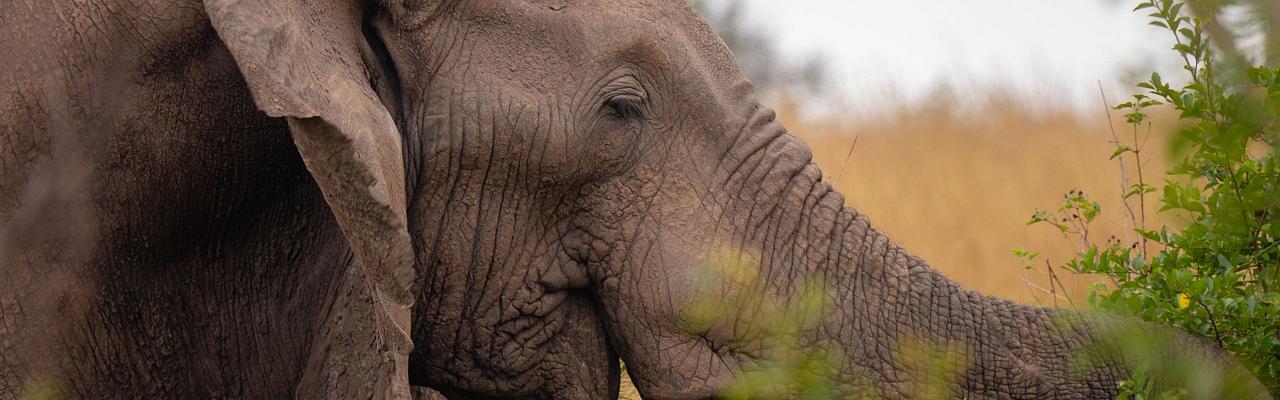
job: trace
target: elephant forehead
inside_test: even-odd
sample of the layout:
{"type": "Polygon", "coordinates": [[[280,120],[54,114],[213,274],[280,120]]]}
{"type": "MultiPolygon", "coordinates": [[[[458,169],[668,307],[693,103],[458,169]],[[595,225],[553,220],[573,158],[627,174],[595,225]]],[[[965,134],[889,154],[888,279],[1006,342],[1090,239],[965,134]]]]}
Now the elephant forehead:
{"type": "Polygon", "coordinates": [[[448,31],[466,41],[465,59],[469,65],[485,68],[485,64],[494,67],[492,71],[509,76],[518,76],[523,82],[537,74],[555,83],[555,76],[570,77],[581,74],[566,73],[596,66],[612,64],[622,58],[642,57],[646,61],[668,62],[668,52],[685,53],[690,44],[682,30],[707,28],[699,25],[696,12],[686,5],[678,7],[647,5],[636,2],[577,2],[555,1],[523,2],[498,2],[482,1],[471,3],[456,13],[436,30],[448,31]],[[682,15],[683,18],[663,17],[667,15],[682,15]]]}

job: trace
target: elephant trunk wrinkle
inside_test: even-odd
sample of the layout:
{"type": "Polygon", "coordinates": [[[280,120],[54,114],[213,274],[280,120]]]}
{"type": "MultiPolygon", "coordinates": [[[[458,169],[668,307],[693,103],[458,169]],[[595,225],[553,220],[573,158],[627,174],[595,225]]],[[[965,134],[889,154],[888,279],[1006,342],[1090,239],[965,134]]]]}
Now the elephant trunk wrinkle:
{"type": "MultiPolygon", "coordinates": [[[[751,204],[748,218],[735,225],[755,230],[740,237],[743,249],[758,243],[761,276],[770,296],[793,302],[818,286],[829,307],[819,321],[801,331],[801,345],[833,346],[842,356],[834,371],[842,383],[870,380],[872,385],[851,385],[885,398],[909,398],[919,395],[917,385],[924,380],[950,379],[949,394],[991,396],[1013,392],[1047,396],[1064,391],[1109,395],[1115,387],[1103,385],[1125,378],[1120,368],[1102,364],[1083,377],[1071,375],[1069,360],[1082,345],[1093,341],[1095,322],[1085,314],[1030,307],[968,291],[890,241],[886,235],[873,228],[868,217],[844,206],[844,196],[821,180],[821,171],[809,161],[807,151],[786,150],[795,158],[774,160],[758,191],[751,204]],[[943,350],[957,358],[953,377],[932,376],[938,372],[914,370],[902,353],[916,346],[943,350]],[[1067,329],[1060,324],[1082,321],[1067,329]]],[[[763,354],[747,344],[735,343],[734,355],[763,354]]],[[[746,303],[740,313],[757,313],[760,304],[746,303]]],[[[779,155],[783,149],[774,149],[780,152],[764,151],[770,158],[779,155]]],[[[787,143],[785,135],[768,146],[787,143]]],[[[720,343],[710,334],[708,344],[720,343]]]]}

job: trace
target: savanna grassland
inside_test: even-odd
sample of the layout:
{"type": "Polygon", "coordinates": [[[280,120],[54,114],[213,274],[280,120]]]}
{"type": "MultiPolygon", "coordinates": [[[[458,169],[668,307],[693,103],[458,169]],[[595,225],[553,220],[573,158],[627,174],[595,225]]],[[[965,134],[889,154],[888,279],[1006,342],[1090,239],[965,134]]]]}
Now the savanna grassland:
{"type": "MultiPolygon", "coordinates": [[[[808,142],[827,179],[846,195],[846,204],[869,216],[874,226],[886,232],[894,241],[970,289],[1031,304],[1052,305],[1044,259],[1057,266],[1080,249],[1078,239],[1068,238],[1049,225],[1026,226],[1036,208],[1054,211],[1067,191],[1078,188],[1100,203],[1104,215],[1090,227],[1090,240],[1103,243],[1109,236],[1132,230],[1122,226],[1121,175],[1117,162],[1108,159],[1113,149],[1112,135],[1101,99],[1095,112],[1030,110],[1009,96],[996,95],[977,104],[969,103],[961,110],[952,99],[939,99],[911,106],[903,106],[871,118],[802,120],[788,107],[780,107],[780,117],[792,133],[808,142]],[[1026,270],[1010,250],[1021,248],[1041,253],[1035,270],[1026,270]]],[[[1165,146],[1160,139],[1168,134],[1168,119],[1157,118],[1144,149],[1144,180],[1157,185],[1163,178],[1165,146]]],[[[1081,306],[1089,279],[1054,270],[1081,306]]],[[[1130,143],[1133,134],[1118,111],[1110,111],[1117,134],[1130,143]]],[[[1126,165],[1128,179],[1136,179],[1134,165],[1126,165]]],[[[1161,218],[1155,210],[1147,209],[1147,219],[1161,218]]],[[[1065,299],[1059,299],[1058,306],[1068,306],[1065,299]]],[[[1140,140],[1148,135],[1139,131],[1140,140]]]]}

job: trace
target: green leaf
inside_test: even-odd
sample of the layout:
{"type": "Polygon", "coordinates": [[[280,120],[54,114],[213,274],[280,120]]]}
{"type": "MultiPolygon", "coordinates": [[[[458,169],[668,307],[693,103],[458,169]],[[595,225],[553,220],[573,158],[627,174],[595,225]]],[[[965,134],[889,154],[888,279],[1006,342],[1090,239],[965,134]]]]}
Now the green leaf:
{"type": "Polygon", "coordinates": [[[1135,184],[1130,187],[1130,190],[1125,193],[1122,198],[1127,200],[1128,199],[1135,196],[1140,196],[1149,193],[1153,192],[1156,190],[1154,186],[1148,184],[1142,183],[1140,184],[1135,184]]]}
{"type": "Polygon", "coordinates": [[[1118,145],[1108,159],[1114,159],[1125,153],[1132,151],[1133,149],[1126,145],[1120,144],[1122,145],[1118,145]]]}
{"type": "Polygon", "coordinates": [[[1193,37],[1197,36],[1191,29],[1187,28],[1182,28],[1177,31],[1185,37],[1193,37]]]}

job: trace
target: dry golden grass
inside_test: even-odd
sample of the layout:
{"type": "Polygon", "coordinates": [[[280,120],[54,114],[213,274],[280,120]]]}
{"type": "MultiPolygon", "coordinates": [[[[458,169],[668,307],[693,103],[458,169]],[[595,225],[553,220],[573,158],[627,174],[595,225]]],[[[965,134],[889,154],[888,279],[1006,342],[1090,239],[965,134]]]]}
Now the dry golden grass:
{"type": "Polygon", "coordinates": [[[626,373],[623,373],[621,377],[620,388],[618,399],[621,400],[641,400],[641,397],[638,391],[635,387],[630,378],[626,373]]]}
{"type": "MultiPolygon", "coordinates": [[[[784,125],[809,143],[828,180],[846,195],[846,204],[869,216],[876,227],[886,232],[894,241],[970,289],[1028,303],[1054,304],[1048,293],[1034,291],[1023,279],[1048,289],[1044,266],[1026,272],[1010,250],[1020,248],[1041,252],[1041,265],[1046,258],[1056,264],[1071,258],[1080,245],[1047,225],[1026,226],[1035,209],[1055,210],[1066,192],[1076,187],[1101,204],[1102,216],[1092,225],[1090,236],[1100,243],[1112,234],[1120,237],[1131,230],[1120,225],[1126,220],[1121,195],[1119,164],[1108,159],[1112,151],[1111,132],[1100,101],[1096,114],[1082,116],[1072,112],[1033,112],[1008,97],[994,96],[994,100],[958,111],[952,98],[913,107],[904,107],[874,119],[854,121],[798,121],[785,106],[780,112],[784,125]],[[856,135],[859,139],[846,167],[841,171],[856,135]]],[[[1157,185],[1163,180],[1164,145],[1157,143],[1169,124],[1157,122],[1143,156],[1152,160],[1144,170],[1146,182],[1157,185]]],[[[1059,276],[1077,301],[1083,303],[1088,279],[1061,272],[1059,276]]],[[[1131,140],[1132,132],[1118,111],[1111,112],[1120,137],[1131,140]]],[[[1158,194],[1149,194],[1147,215],[1150,222],[1157,214],[1150,206],[1158,194]]],[[[1132,161],[1126,166],[1132,179],[1135,171],[1132,161]]]]}

